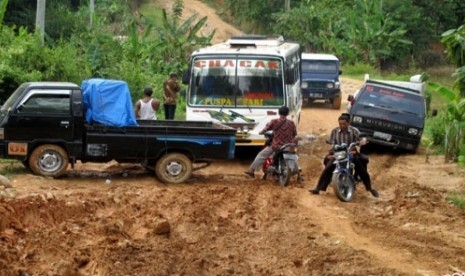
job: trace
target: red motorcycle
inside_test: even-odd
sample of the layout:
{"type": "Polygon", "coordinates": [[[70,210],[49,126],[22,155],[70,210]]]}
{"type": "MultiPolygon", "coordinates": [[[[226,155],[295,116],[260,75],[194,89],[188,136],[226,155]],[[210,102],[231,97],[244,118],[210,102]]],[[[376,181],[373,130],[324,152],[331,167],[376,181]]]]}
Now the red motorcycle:
{"type": "MultiPolygon", "coordinates": [[[[303,183],[303,178],[301,174],[301,170],[298,164],[297,145],[296,143],[289,143],[282,146],[274,152],[274,154],[267,158],[264,163],[262,169],[264,173],[263,179],[267,179],[268,176],[272,176],[278,179],[280,185],[285,186],[289,185],[290,179],[292,176],[297,175],[297,179],[298,183],[303,183]]],[[[273,133],[272,131],[268,131],[264,133],[266,140],[265,147],[271,144],[273,133]]]]}

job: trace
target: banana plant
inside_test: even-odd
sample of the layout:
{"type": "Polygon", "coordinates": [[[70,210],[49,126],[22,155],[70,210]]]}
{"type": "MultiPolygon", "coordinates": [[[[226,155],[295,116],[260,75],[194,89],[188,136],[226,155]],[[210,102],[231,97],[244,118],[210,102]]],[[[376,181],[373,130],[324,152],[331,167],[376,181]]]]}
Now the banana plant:
{"type": "Polygon", "coordinates": [[[439,93],[442,97],[448,101],[446,110],[447,112],[444,118],[445,122],[444,126],[445,128],[445,139],[444,143],[445,151],[445,160],[446,162],[459,160],[465,158],[460,156],[461,147],[463,147],[465,143],[465,98],[460,97],[460,94],[449,88],[437,83],[431,82],[427,84],[431,89],[439,93]]]}
{"type": "Polygon", "coordinates": [[[456,29],[452,29],[445,32],[442,35],[441,41],[444,43],[447,49],[447,56],[457,67],[453,75],[457,79],[454,83],[455,87],[459,90],[462,97],[465,97],[465,25],[462,25],[456,29]]]}
{"type": "Polygon", "coordinates": [[[8,2],[8,0],[0,0],[0,30],[2,25],[4,14],[5,16],[6,9],[8,2]]]}

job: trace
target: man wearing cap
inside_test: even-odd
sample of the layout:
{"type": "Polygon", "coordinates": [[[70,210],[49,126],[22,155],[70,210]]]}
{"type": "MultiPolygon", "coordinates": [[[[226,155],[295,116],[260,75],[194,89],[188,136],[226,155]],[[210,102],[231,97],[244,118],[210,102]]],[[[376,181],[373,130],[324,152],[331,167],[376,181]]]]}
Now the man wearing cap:
{"type": "Polygon", "coordinates": [[[178,83],[178,77],[176,73],[170,73],[169,78],[168,80],[164,81],[163,85],[164,93],[164,103],[165,119],[168,120],[173,120],[174,118],[176,108],[177,98],[177,94],[180,90],[180,87],[178,83]]]}
{"type": "MultiPolygon", "coordinates": [[[[360,133],[358,129],[350,125],[350,115],[346,113],[342,113],[338,119],[339,127],[334,128],[331,133],[329,141],[331,145],[346,143],[348,145],[355,141],[361,140],[361,145],[366,144],[366,138],[359,139],[360,133]]],[[[316,187],[309,190],[310,193],[315,194],[319,194],[320,191],[325,191],[330,183],[332,178],[332,174],[335,168],[334,159],[330,158],[334,152],[330,151],[328,155],[326,155],[323,162],[325,166],[320,176],[316,187]]],[[[379,196],[378,192],[371,186],[371,180],[367,170],[368,157],[359,153],[354,156],[353,162],[355,166],[355,172],[362,180],[367,190],[375,197],[379,196]]]]}

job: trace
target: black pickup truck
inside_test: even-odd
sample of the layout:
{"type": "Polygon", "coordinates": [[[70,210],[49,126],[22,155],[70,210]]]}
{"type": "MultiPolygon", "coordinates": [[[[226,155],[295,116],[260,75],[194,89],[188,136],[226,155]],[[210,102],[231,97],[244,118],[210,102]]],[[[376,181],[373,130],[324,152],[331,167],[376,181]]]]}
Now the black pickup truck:
{"type": "MultiPolygon", "coordinates": [[[[39,175],[57,177],[64,175],[69,164],[74,165],[77,160],[84,162],[106,162],[111,161],[140,163],[153,170],[161,181],[167,183],[182,183],[192,175],[193,163],[222,159],[233,159],[234,155],[236,129],[210,122],[138,120],[136,125],[120,127],[110,126],[94,122],[89,124],[86,120],[86,110],[83,103],[83,93],[80,86],[66,82],[29,82],[21,85],[0,108],[0,157],[19,160],[34,173],[39,175]]],[[[121,111],[114,110],[115,115],[121,111]]]]}

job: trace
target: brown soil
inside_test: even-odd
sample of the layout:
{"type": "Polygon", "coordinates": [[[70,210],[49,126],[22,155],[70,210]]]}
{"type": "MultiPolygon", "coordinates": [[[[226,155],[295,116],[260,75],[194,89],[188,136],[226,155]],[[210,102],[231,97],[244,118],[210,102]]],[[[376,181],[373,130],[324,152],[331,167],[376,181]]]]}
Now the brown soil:
{"type": "MultiPolygon", "coordinates": [[[[293,181],[289,187],[281,188],[271,180],[247,179],[243,173],[254,156],[250,155],[239,159],[215,163],[210,167],[196,172],[188,184],[166,185],[159,182],[152,174],[142,171],[132,164],[79,164],[60,180],[31,175],[16,162],[1,164],[16,172],[10,179],[14,188],[5,189],[0,186],[0,275],[442,275],[465,271],[465,235],[463,231],[465,223],[465,213],[450,203],[447,198],[450,191],[464,190],[465,171],[452,164],[444,164],[442,156],[430,156],[427,163],[423,149],[414,155],[380,150],[371,151],[369,169],[380,197],[375,199],[360,186],[352,203],[339,202],[331,189],[317,196],[309,194],[307,190],[315,185],[322,166],[321,159],[328,149],[323,142],[345,105],[338,111],[322,103],[315,103],[304,108],[298,131],[305,141],[300,148],[300,162],[306,180],[302,189],[293,181]],[[313,142],[307,137],[318,137],[313,142]]],[[[343,98],[357,89],[361,82],[342,78],[343,98]]]]}
{"type": "MultiPolygon", "coordinates": [[[[253,156],[230,161],[216,162],[211,167],[196,172],[187,185],[163,185],[152,175],[127,164],[81,164],[70,170],[67,177],[54,179],[31,175],[18,163],[4,164],[11,171],[23,172],[10,177],[14,188],[0,190],[6,196],[0,199],[0,275],[280,275],[440,275],[465,270],[465,235],[463,231],[465,213],[447,201],[448,192],[464,188],[464,171],[451,164],[444,164],[442,156],[430,156],[427,163],[422,149],[416,155],[378,151],[370,152],[370,171],[375,185],[381,195],[378,199],[372,197],[360,185],[353,203],[339,203],[331,189],[317,196],[308,194],[307,189],[313,187],[322,168],[321,157],[328,148],[323,142],[330,129],[334,127],[340,112],[321,102],[304,108],[301,121],[298,127],[301,137],[317,136],[316,142],[305,141],[300,148],[300,164],[305,174],[305,188],[299,188],[294,179],[289,187],[281,188],[271,180],[247,179],[243,174],[253,156]]],[[[342,79],[345,95],[360,85],[360,81],[342,79]]]]}

